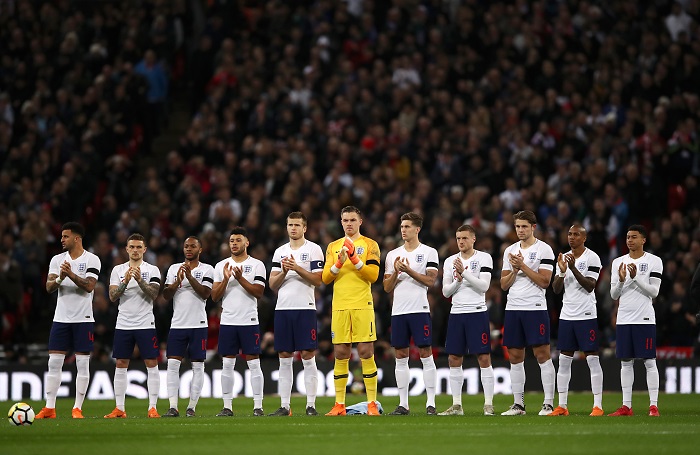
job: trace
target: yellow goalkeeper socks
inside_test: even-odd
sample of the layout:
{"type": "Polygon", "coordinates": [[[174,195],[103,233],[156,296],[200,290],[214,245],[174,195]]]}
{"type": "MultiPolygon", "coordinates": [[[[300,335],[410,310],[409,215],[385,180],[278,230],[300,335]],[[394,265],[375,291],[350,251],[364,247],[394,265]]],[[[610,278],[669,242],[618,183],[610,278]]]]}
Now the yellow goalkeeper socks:
{"type": "MultiPolygon", "coordinates": [[[[336,402],[344,404],[346,395],[346,389],[348,381],[349,369],[349,359],[336,359],[334,365],[334,381],[336,397],[336,402]]],[[[376,386],[375,388],[375,396],[376,394],[376,386]]]]}
{"type": "Polygon", "coordinates": [[[377,400],[377,387],[378,385],[377,370],[376,364],[373,356],[367,359],[361,359],[363,377],[368,401],[372,402],[377,400]]]}

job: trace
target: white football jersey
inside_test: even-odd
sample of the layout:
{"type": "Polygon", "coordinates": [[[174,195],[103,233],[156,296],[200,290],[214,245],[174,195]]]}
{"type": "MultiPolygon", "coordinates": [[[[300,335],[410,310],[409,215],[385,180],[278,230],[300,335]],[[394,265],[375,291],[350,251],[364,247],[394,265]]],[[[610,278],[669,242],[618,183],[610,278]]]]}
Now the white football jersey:
{"type": "MultiPolygon", "coordinates": [[[[564,279],[563,307],[560,315],[560,319],[567,320],[580,320],[597,319],[597,314],[595,290],[588,292],[583,288],[575,277],[572,271],[568,267],[564,279]]],[[[594,252],[586,247],[581,256],[575,259],[575,267],[584,277],[591,278],[597,281],[602,267],[600,257],[594,252]]],[[[561,272],[557,263],[557,273],[561,272]]],[[[573,253],[570,251],[565,254],[573,253]]]]}
{"type": "MultiPolygon", "coordinates": [[[[278,291],[276,310],[301,310],[316,309],[315,300],[315,287],[306,281],[294,271],[288,271],[278,291]]],[[[285,244],[276,249],[273,255],[271,272],[282,272],[281,260],[292,255],[297,264],[307,271],[316,273],[323,271],[325,256],[320,246],[306,239],[304,244],[296,250],[291,248],[290,243],[285,244]]]]}
{"type": "MultiPolygon", "coordinates": [[[[400,272],[393,293],[392,316],[397,315],[416,313],[429,313],[430,309],[427,294],[428,287],[414,279],[405,273],[400,272]]],[[[427,270],[439,270],[439,260],[437,250],[424,244],[419,244],[415,250],[408,252],[404,245],[389,252],[386,257],[385,268],[385,275],[394,274],[394,262],[397,257],[408,259],[410,268],[421,274],[427,274],[427,270]]]]}
{"type": "Polygon", "coordinates": [[[639,259],[633,259],[627,254],[614,260],[611,267],[611,290],[619,285],[618,269],[621,262],[625,264],[635,263],[637,268],[635,281],[631,279],[628,273],[620,295],[617,317],[617,324],[656,324],[652,299],[639,289],[635,282],[638,280],[648,283],[653,279],[661,280],[663,271],[663,263],[661,258],[645,251],[639,259]]]}
{"type": "MultiPolygon", "coordinates": [[[[453,255],[446,259],[443,265],[443,287],[448,286],[457,280],[457,273],[454,266],[454,260],[459,258],[464,266],[464,273],[469,273],[478,278],[486,281],[490,283],[493,269],[493,258],[488,254],[481,251],[475,250],[473,255],[467,259],[462,258],[460,253],[453,255]]],[[[479,292],[472,287],[469,282],[463,279],[455,293],[451,297],[451,314],[461,314],[482,312],[487,310],[485,299],[485,292],[479,292]]]]}
{"type": "MultiPolygon", "coordinates": [[[[514,282],[508,292],[506,310],[517,310],[526,311],[547,310],[547,305],[545,295],[545,289],[537,285],[521,271],[518,271],[514,282]]],[[[536,238],[535,244],[526,249],[522,249],[519,242],[514,243],[505,250],[503,258],[503,271],[513,271],[508,259],[510,254],[516,255],[521,252],[525,265],[536,272],[541,269],[553,271],[555,262],[554,255],[552,248],[546,243],[536,238]]]]}
{"type": "MultiPolygon", "coordinates": [[[[232,274],[222,297],[222,306],[221,325],[254,325],[258,324],[258,320],[257,299],[243,288],[232,274]]],[[[266,270],[264,265],[261,261],[250,256],[248,256],[244,262],[237,263],[230,257],[219,262],[215,265],[214,283],[218,283],[223,281],[223,272],[225,263],[229,263],[234,267],[242,268],[243,278],[251,283],[266,285],[266,270]]]]}
{"type": "MultiPolygon", "coordinates": [[[[130,330],[155,328],[155,320],[153,310],[153,301],[144,292],[140,287],[136,280],[133,278],[128,281],[127,287],[123,295],[119,297],[118,315],[115,329],[130,330]]],[[[140,268],[142,280],[149,284],[154,283],[160,285],[161,281],[160,274],[160,270],[156,267],[146,262],[142,262],[140,268]]],[[[129,262],[114,266],[110,278],[110,286],[119,286],[129,268],[129,262]]]]}
{"type": "MultiPolygon", "coordinates": [[[[206,299],[201,298],[194,290],[188,279],[184,278],[173,297],[173,316],[171,324],[171,328],[178,329],[183,329],[207,327],[206,299]]],[[[213,285],[214,277],[214,269],[211,265],[199,262],[197,267],[191,271],[192,276],[202,285],[211,289],[213,285]]],[[[167,272],[165,280],[165,285],[170,285],[177,281],[177,273],[183,263],[178,263],[170,266],[167,272]]]]}
{"type": "MultiPolygon", "coordinates": [[[[92,304],[94,291],[89,293],[78,287],[70,278],[66,277],[58,288],[57,304],[53,321],[63,323],[71,323],[94,322],[92,304]]],[[[67,251],[56,255],[51,259],[48,273],[60,276],[60,267],[62,263],[67,261],[71,266],[72,271],[81,278],[93,277],[97,279],[101,269],[101,261],[96,255],[85,250],[81,256],[73,260],[67,251]]]]}

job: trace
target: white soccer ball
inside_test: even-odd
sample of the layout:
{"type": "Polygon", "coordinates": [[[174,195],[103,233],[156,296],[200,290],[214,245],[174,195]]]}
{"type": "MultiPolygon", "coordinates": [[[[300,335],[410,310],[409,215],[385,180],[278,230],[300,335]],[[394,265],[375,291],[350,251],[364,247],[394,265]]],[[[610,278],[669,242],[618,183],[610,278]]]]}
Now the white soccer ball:
{"type": "Polygon", "coordinates": [[[17,426],[31,425],[35,418],[35,412],[32,407],[28,404],[23,402],[19,402],[12,405],[8,413],[8,420],[12,425],[17,426]]]}

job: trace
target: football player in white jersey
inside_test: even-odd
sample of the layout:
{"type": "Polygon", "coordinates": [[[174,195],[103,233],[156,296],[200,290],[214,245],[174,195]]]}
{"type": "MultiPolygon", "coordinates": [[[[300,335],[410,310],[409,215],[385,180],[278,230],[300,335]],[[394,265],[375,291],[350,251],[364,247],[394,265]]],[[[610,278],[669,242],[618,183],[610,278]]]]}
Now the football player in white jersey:
{"type": "Polygon", "coordinates": [[[75,353],[77,371],[76,380],[76,398],[72,413],[72,418],[83,418],[81,409],[89,383],[89,363],[90,353],[93,349],[94,331],[94,320],[92,307],[93,293],[101,267],[101,260],[95,255],[85,250],[82,243],[85,232],[80,223],[70,222],[63,225],[61,231],[61,243],[63,252],[53,257],[50,262],[46,286],[47,293],[58,291],[57,304],[50,334],[48,346],[49,351],[48,372],[46,379],[46,406],[36,415],[37,419],[56,418],[55,406],[57,393],[61,383],[61,372],[66,354],[73,349],[75,353]]]}
{"type": "Polygon", "coordinates": [[[199,261],[202,248],[200,239],[194,236],[190,236],[185,239],[183,246],[184,262],[171,265],[166,274],[163,297],[167,300],[173,299],[173,315],[167,345],[168,368],[167,373],[167,386],[170,408],[162,417],[179,417],[178,401],[180,382],[180,366],[186,352],[189,353],[193,374],[191,383],[189,403],[186,410],[186,417],[195,417],[196,407],[201,393],[204,377],[204,361],[206,357],[207,332],[208,328],[206,308],[206,301],[211,294],[214,277],[214,267],[199,261]]]}
{"type": "Polygon", "coordinates": [[[245,356],[251,376],[254,406],[253,416],[263,416],[264,412],[262,408],[264,379],[259,359],[261,334],[260,333],[257,306],[257,300],[263,296],[266,283],[266,269],[261,261],[248,255],[247,250],[249,242],[245,228],[236,226],[230,231],[229,242],[231,257],[216,263],[214,282],[211,297],[214,302],[222,301],[222,309],[219,339],[219,353],[223,359],[221,382],[224,406],[217,416],[222,417],[230,417],[234,415],[232,409],[235,360],[241,350],[245,356]]]}
{"type": "Polygon", "coordinates": [[[145,239],[141,234],[135,233],[128,237],[126,248],[130,261],[114,267],[110,276],[109,297],[112,302],[119,301],[117,322],[114,336],[113,355],[116,360],[114,387],[116,408],[104,418],[126,418],[125,399],[127,384],[127,370],[136,345],[139,349],[140,355],[147,368],[147,385],[149,400],[147,414],[149,418],[158,418],[157,403],[160,386],[160,376],[158,368],[159,345],[156,333],[153,305],[159,293],[161,281],[159,268],[142,260],[146,251],[145,239]]]}
{"type": "Polygon", "coordinates": [[[626,242],[629,253],[614,260],[611,266],[611,298],[619,299],[616,323],[616,356],[621,359],[621,368],[622,406],[609,416],[632,416],[632,391],[634,380],[634,359],[639,358],[644,360],[647,384],[650,399],[649,416],[659,416],[658,403],[659,375],[656,363],[656,325],[653,299],[658,296],[663,270],[663,264],[661,258],[643,250],[647,235],[646,229],[640,225],[631,225],[627,231],[626,242]]]}
{"type": "Polygon", "coordinates": [[[559,353],[559,369],[557,375],[557,387],[559,394],[559,404],[550,415],[555,416],[568,416],[568,391],[571,374],[571,368],[575,351],[583,351],[590,369],[591,385],[594,397],[594,404],[590,416],[603,416],[602,401],[603,374],[598,353],[599,349],[597,314],[595,289],[602,265],[599,256],[593,251],[585,247],[587,231],[581,224],[574,224],[569,228],[567,236],[571,250],[565,254],[559,253],[557,260],[557,273],[552,284],[553,291],[558,294],[563,292],[563,305],[560,317],[558,343],[559,353]]]}
{"type": "Polygon", "coordinates": [[[490,325],[485,298],[485,294],[490,286],[493,267],[493,259],[489,254],[474,249],[476,238],[476,232],[471,225],[462,225],[457,229],[456,239],[459,252],[446,259],[443,268],[443,295],[453,300],[447,327],[446,348],[450,370],[449,380],[454,404],[438,415],[463,415],[462,400],[462,390],[464,379],[463,358],[466,353],[475,355],[479,364],[481,381],[484,392],[484,415],[494,415],[493,397],[494,391],[494,373],[491,361],[490,325]]]}
{"type": "Polygon", "coordinates": [[[511,384],[515,403],[501,415],[522,415],[526,414],[524,400],[524,387],[526,379],[524,365],[526,347],[531,346],[534,354],[541,368],[541,376],[544,392],[544,402],[538,415],[549,415],[553,410],[556,372],[551,359],[550,346],[549,317],[545,295],[545,290],[549,286],[555,262],[553,249],[547,244],[534,236],[537,221],[533,211],[525,210],[517,213],[513,216],[515,230],[519,241],[509,246],[504,252],[501,279],[501,288],[508,292],[505,315],[503,344],[507,346],[511,368],[511,384]]]}
{"type": "Polygon", "coordinates": [[[409,415],[408,390],[410,379],[409,362],[409,349],[411,336],[419,349],[427,398],[426,411],[427,415],[436,415],[435,402],[435,391],[437,379],[437,371],[432,352],[432,326],[427,291],[434,283],[438,273],[439,261],[437,250],[421,243],[418,236],[423,224],[423,219],[418,213],[408,212],[401,216],[400,233],[405,244],[387,253],[383,285],[385,292],[393,294],[391,325],[391,342],[395,349],[396,363],[395,372],[400,401],[398,406],[390,415],[409,415]]]}
{"type": "Polygon", "coordinates": [[[277,248],[273,255],[269,284],[271,289],[278,293],[277,303],[275,308],[274,335],[275,350],[279,353],[279,392],[281,400],[281,407],[272,416],[291,416],[290,403],[293,379],[293,356],[295,351],[300,351],[304,372],[304,381],[307,398],[306,415],[319,415],[314,407],[318,384],[318,372],[315,360],[315,351],[317,347],[317,322],[315,298],[315,288],[321,284],[324,261],[324,254],[320,246],[306,239],[304,235],[307,228],[307,217],[301,212],[291,212],[287,218],[287,228],[289,242],[277,248]]]}

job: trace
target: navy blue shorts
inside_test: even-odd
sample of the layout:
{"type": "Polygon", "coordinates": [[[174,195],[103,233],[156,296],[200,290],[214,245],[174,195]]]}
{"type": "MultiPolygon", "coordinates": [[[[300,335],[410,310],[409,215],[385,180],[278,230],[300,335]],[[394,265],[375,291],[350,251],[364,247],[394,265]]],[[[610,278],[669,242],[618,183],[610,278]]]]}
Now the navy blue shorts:
{"type": "Polygon", "coordinates": [[[167,357],[184,357],[186,352],[189,354],[190,360],[204,360],[206,356],[207,335],[208,327],[201,327],[199,328],[175,329],[170,329],[168,337],[167,352],[167,357]]]}
{"type": "Polygon", "coordinates": [[[94,322],[69,323],[53,322],[50,332],[48,347],[49,351],[62,351],[69,352],[72,350],[79,353],[91,353],[93,349],[94,333],[94,322]]]}
{"type": "Polygon", "coordinates": [[[570,351],[597,352],[599,349],[598,336],[598,326],[597,319],[577,320],[561,320],[560,318],[557,344],[559,351],[570,351]]]}
{"type": "Polygon", "coordinates": [[[527,311],[519,310],[505,310],[503,345],[512,348],[523,348],[529,346],[543,345],[550,343],[550,333],[549,316],[546,310],[527,311]]]}
{"type": "Polygon", "coordinates": [[[409,314],[397,315],[391,317],[391,345],[396,348],[406,348],[410,346],[410,341],[412,337],[416,346],[423,347],[432,346],[432,323],[429,313],[413,313],[409,314]]]}
{"type": "Polygon", "coordinates": [[[276,310],[274,318],[274,344],[276,352],[314,351],[317,347],[317,319],[315,310],[276,310]]]}
{"type": "Polygon", "coordinates": [[[652,324],[626,324],[624,325],[617,325],[616,330],[616,357],[622,359],[631,359],[635,358],[646,359],[656,358],[656,325],[652,324]]]}
{"type": "Polygon", "coordinates": [[[261,353],[260,343],[261,339],[259,325],[254,325],[239,326],[223,325],[220,326],[218,351],[221,356],[237,356],[241,351],[246,355],[257,355],[261,353]]]}
{"type": "Polygon", "coordinates": [[[112,357],[116,359],[131,359],[134,351],[134,347],[138,346],[141,359],[157,359],[159,356],[159,343],[157,337],[155,328],[148,328],[146,329],[137,329],[133,330],[119,329],[115,329],[113,352],[112,357]]]}
{"type": "Polygon", "coordinates": [[[491,349],[490,341],[490,330],[489,317],[486,311],[476,313],[454,314],[449,315],[445,348],[446,352],[451,355],[460,356],[471,354],[477,355],[480,354],[490,353],[491,349]]]}

